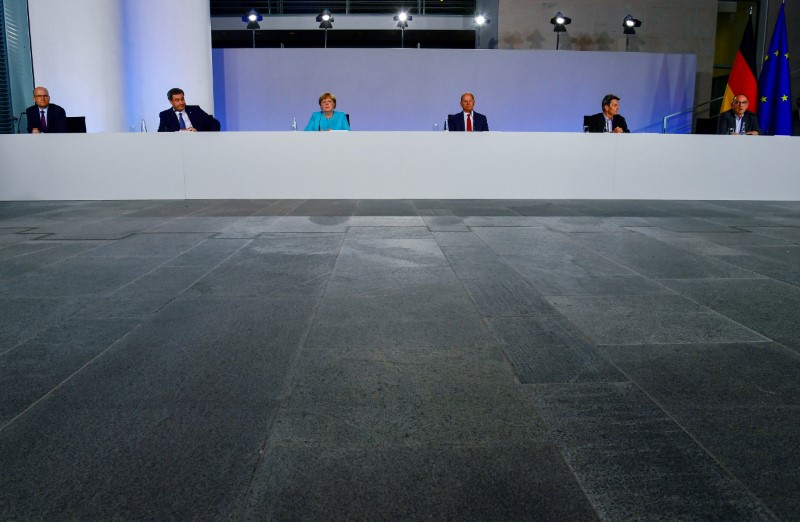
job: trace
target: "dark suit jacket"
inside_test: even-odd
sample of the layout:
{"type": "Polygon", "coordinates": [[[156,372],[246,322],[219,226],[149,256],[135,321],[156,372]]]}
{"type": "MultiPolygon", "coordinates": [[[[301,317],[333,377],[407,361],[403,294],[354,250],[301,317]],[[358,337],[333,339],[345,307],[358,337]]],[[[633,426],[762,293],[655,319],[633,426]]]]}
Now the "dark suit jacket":
{"type": "MultiPolygon", "coordinates": [[[[736,125],[736,117],[732,110],[728,110],[721,114],[718,121],[717,132],[718,135],[722,135],[729,134],[729,129],[735,129],[736,125]]],[[[743,116],[742,121],[745,126],[745,132],[756,131],[760,134],[763,133],[759,123],[757,115],[749,111],[746,111],[743,116]]]]}
{"type": "MultiPolygon", "coordinates": [[[[185,111],[191,121],[191,125],[198,131],[220,131],[221,127],[220,122],[195,105],[186,105],[185,111]]],[[[174,109],[171,108],[163,111],[159,114],[160,120],[158,132],[176,132],[180,130],[180,126],[178,118],[176,117],[174,109]]]]}
{"type": "MultiPolygon", "coordinates": [[[[53,103],[48,105],[47,114],[47,129],[46,133],[67,133],[67,122],[65,109],[53,103]]],[[[28,133],[31,133],[34,128],[41,130],[41,125],[40,110],[38,106],[34,105],[26,109],[27,122],[28,133]]]]}
{"type": "MultiPolygon", "coordinates": [[[[463,113],[463,111],[452,115],[448,115],[448,131],[466,131],[465,127],[463,113]]],[[[484,131],[489,131],[487,119],[485,115],[472,111],[473,121],[473,131],[477,132],[484,131]]]]}
{"type": "MultiPolygon", "coordinates": [[[[591,116],[589,120],[589,132],[594,133],[602,133],[606,131],[606,122],[604,114],[601,112],[591,116]]],[[[612,119],[612,129],[619,127],[623,129],[623,132],[628,133],[630,132],[624,118],[620,115],[615,115],[612,119]]]]}

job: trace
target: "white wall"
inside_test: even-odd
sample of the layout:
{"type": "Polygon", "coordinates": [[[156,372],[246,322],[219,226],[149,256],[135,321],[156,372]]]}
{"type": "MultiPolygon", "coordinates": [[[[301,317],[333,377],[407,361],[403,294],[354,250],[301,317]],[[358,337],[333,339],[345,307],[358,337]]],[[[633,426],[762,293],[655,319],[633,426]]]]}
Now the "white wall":
{"type": "Polygon", "coordinates": [[[122,131],[126,129],[125,107],[123,101],[124,69],[122,0],[85,0],[75,1],[53,0],[28,0],[35,85],[47,87],[51,96],[51,102],[63,106],[69,116],[86,116],[87,130],[91,132],[102,131],[122,131]]]}
{"type": "Polygon", "coordinates": [[[487,116],[491,131],[582,131],[583,115],[600,113],[602,97],[611,91],[621,97],[621,111],[632,131],[660,132],[663,116],[693,106],[695,59],[694,55],[513,50],[373,49],[214,49],[215,91],[217,114],[226,130],[288,130],[294,116],[302,130],[313,112],[319,110],[318,97],[324,91],[333,92],[337,98],[337,109],[350,114],[352,130],[432,130],[434,123],[442,127],[447,114],[460,111],[460,94],[468,90],[476,96],[475,110],[487,116]]]}
{"type": "Polygon", "coordinates": [[[184,89],[187,104],[198,105],[213,115],[214,109],[212,78],[210,11],[209,0],[125,0],[127,70],[126,75],[127,125],[138,130],[142,119],[146,120],[148,128],[152,131],[157,129],[159,112],[170,107],[165,94],[170,88],[177,87],[184,89]]]}
{"type": "Polygon", "coordinates": [[[141,119],[146,118],[149,127],[154,131],[158,121],[158,112],[169,107],[165,93],[172,87],[182,87],[186,92],[187,101],[213,111],[209,0],[171,0],[167,2],[155,0],[28,0],[35,84],[49,88],[52,102],[63,106],[70,116],[86,116],[87,132],[138,130],[141,119]]]}

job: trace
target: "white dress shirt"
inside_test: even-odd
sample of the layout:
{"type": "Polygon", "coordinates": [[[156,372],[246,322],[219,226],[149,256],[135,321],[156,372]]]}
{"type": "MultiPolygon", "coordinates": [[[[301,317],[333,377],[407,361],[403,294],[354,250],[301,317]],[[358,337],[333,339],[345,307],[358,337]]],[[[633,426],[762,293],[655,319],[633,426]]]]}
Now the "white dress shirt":
{"type": "Polygon", "coordinates": [[[175,111],[176,118],[177,118],[180,123],[180,119],[179,114],[183,114],[183,118],[185,125],[187,129],[191,127],[192,127],[192,125],[189,117],[185,110],[183,111],[175,111]]]}

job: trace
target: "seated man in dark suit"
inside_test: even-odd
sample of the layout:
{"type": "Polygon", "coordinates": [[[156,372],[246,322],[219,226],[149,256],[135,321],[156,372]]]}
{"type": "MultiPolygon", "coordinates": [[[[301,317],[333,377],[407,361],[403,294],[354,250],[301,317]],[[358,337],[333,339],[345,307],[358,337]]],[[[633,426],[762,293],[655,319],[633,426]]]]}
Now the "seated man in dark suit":
{"type": "Polygon", "coordinates": [[[67,120],[65,110],[61,107],[55,104],[51,104],[48,90],[40,86],[34,89],[33,94],[35,105],[26,109],[27,122],[27,128],[29,133],[67,133],[67,120]]]}
{"type": "Polygon", "coordinates": [[[792,136],[800,136],[800,97],[796,101],[796,109],[793,113],[793,129],[792,136]]]}
{"type": "Polygon", "coordinates": [[[588,132],[595,133],[603,133],[607,132],[616,133],[630,133],[625,118],[618,114],[619,108],[619,97],[613,94],[608,94],[603,99],[601,104],[602,112],[591,116],[589,120],[589,127],[588,132]]]}
{"type": "Polygon", "coordinates": [[[489,131],[488,123],[486,116],[473,111],[474,105],[474,96],[470,93],[464,93],[461,97],[460,104],[462,108],[461,112],[448,116],[447,122],[449,131],[464,131],[468,132],[489,131]]]}
{"type": "Polygon", "coordinates": [[[731,104],[731,109],[722,113],[719,118],[717,129],[717,135],[737,134],[758,135],[762,133],[757,116],[753,113],[747,110],[749,103],[747,96],[740,94],[735,96],[731,104]]]}
{"type": "Polygon", "coordinates": [[[194,105],[186,105],[184,91],[178,88],[173,88],[168,91],[167,96],[173,108],[163,111],[159,114],[160,120],[158,132],[169,132],[186,131],[190,132],[207,131],[220,131],[221,126],[219,121],[209,115],[198,106],[194,105]]]}

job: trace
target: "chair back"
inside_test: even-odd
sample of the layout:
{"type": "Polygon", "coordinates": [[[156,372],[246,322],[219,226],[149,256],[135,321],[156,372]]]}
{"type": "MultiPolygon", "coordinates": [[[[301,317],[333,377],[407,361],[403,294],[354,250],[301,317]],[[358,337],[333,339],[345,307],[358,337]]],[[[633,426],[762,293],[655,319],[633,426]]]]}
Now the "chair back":
{"type": "Polygon", "coordinates": [[[66,118],[67,122],[67,133],[87,133],[86,129],[85,116],[73,116],[66,118]]]}

